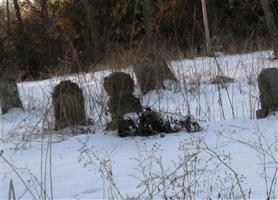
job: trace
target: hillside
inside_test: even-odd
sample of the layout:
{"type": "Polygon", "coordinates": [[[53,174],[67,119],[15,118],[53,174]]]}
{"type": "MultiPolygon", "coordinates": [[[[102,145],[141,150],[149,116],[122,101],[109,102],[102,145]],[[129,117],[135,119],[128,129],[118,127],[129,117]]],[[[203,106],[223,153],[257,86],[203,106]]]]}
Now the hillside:
{"type": "MultiPolygon", "coordinates": [[[[159,199],[163,198],[182,199],[255,199],[278,198],[277,182],[278,150],[278,113],[274,113],[264,119],[255,119],[255,111],[260,107],[257,77],[262,69],[272,67],[278,67],[278,61],[268,60],[271,50],[246,54],[230,55],[223,55],[213,58],[201,57],[193,59],[171,61],[167,62],[178,79],[178,86],[167,90],[152,91],[144,96],[141,95],[137,83],[134,94],[141,99],[141,103],[158,111],[164,116],[170,116],[181,117],[189,114],[193,115],[202,127],[202,131],[195,133],[189,133],[185,130],[171,134],[160,133],[156,136],[148,137],[135,137],[119,138],[116,131],[105,131],[105,125],[110,119],[107,109],[107,95],[103,88],[103,78],[112,71],[108,70],[87,74],[82,73],[69,76],[55,77],[42,81],[26,82],[18,83],[20,97],[23,103],[24,111],[17,109],[12,109],[6,114],[1,116],[0,128],[2,133],[1,142],[2,155],[10,164],[1,159],[1,199],[7,199],[10,179],[13,180],[16,197],[23,199],[133,199],[159,199]],[[62,80],[73,80],[83,89],[87,114],[94,123],[92,125],[79,128],[53,131],[53,111],[51,99],[51,93],[54,86],[62,80]],[[217,75],[224,75],[234,79],[233,83],[221,85],[212,84],[212,79],[217,75]]],[[[131,75],[137,82],[131,67],[123,70],[131,75]]]]}

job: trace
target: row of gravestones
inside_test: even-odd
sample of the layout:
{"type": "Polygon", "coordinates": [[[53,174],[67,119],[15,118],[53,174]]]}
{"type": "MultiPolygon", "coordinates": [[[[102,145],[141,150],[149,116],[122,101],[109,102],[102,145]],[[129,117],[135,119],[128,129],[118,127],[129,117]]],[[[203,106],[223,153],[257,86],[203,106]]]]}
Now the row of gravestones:
{"type": "MultiPolygon", "coordinates": [[[[142,107],[139,99],[133,96],[134,86],[133,80],[129,75],[122,72],[115,72],[104,78],[104,88],[109,97],[108,107],[111,114],[112,121],[110,124],[110,128],[115,129],[119,126],[119,122],[123,120],[125,113],[142,112],[142,107]]],[[[70,81],[63,81],[55,87],[52,94],[52,98],[54,107],[55,127],[57,130],[72,125],[85,125],[87,122],[84,105],[84,98],[81,90],[77,84],[70,81]]],[[[141,92],[144,94],[151,90],[163,87],[164,81],[168,79],[176,81],[176,79],[164,60],[160,56],[154,55],[136,64],[133,68],[139,84],[141,92]]],[[[258,84],[260,92],[261,109],[256,112],[258,118],[266,117],[271,111],[278,111],[278,68],[269,68],[263,70],[258,77],[258,84]]],[[[0,101],[3,114],[13,107],[22,107],[21,101],[20,101],[15,80],[7,80],[1,79],[0,92],[0,101]]]]}
{"type": "MultiPolygon", "coordinates": [[[[63,81],[54,88],[52,95],[52,98],[54,110],[55,125],[55,129],[59,129],[64,128],[70,125],[83,125],[87,123],[87,120],[84,107],[84,98],[81,90],[78,85],[70,81],[63,81]]],[[[108,105],[111,115],[112,121],[110,124],[113,129],[117,127],[117,123],[126,113],[135,112],[142,112],[142,107],[139,100],[133,96],[134,86],[133,79],[127,74],[120,72],[114,72],[104,79],[104,87],[109,97],[109,101],[108,105]]],[[[145,94],[152,90],[165,87],[164,82],[166,80],[176,81],[176,79],[165,61],[161,56],[153,54],[134,65],[133,69],[137,78],[142,94],[145,94]]],[[[11,108],[16,107],[22,107],[18,92],[17,86],[15,80],[9,80],[1,79],[0,94],[0,100],[3,115],[11,108]]]]}

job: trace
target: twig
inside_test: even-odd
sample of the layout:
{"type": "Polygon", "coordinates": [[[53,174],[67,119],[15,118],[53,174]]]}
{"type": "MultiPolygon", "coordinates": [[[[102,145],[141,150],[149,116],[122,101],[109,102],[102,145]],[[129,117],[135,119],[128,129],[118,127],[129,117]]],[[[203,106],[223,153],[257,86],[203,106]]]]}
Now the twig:
{"type": "Polygon", "coordinates": [[[8,199],[10,200],[14,199],[12,200],[16,200],[14,187],[12,179],[10,181],[9,190],[9,194],[8,199]]]}
{"type": "Polygon", "coordinates": [[[273,190],[274,189],[272,189],[274,185],[277,180],[276,181],[276,176],[278,171],[278,167],[277,166],[274,174],[272,178],[271,184],[269,190],[267,199],[271,199],[271,194],[273,190]]]}
{"type": "Polygon", "coordinates": [[[218,160],[233,173],[235,177],[241,193],[242,199],[244,199],[245,200],[246,198],[242,187],[238,176],[238,173],[226,163],[224,162],[216,152],[209,148],[207,144],[203,143],[204,144],[206,148],[205,149],[209,154],[213,156],[218,160]]]}
{"type": "Polygon", "coordinates": [[[3,152],[5,151],[1,150],[0,152],[0,156],[5,163],[8,164],[15,173],[20,180],[24,185],[29,192],[32,196],[34,199],[38,199],[36,197],[29,187],[18,172],[14,166],[3,156],[3,152]]]}

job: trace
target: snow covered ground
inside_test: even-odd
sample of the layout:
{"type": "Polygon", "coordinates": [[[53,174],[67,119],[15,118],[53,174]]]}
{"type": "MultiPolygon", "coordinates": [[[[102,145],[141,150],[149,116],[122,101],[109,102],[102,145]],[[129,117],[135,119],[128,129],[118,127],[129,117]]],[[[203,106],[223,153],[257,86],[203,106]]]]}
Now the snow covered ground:
{"type": "MultiPolygon", "coordinates": [[[[138,137],[118,138],[116,131],[104,131],[105,124],[109,119],[106,106],[107,98],[102,85],[102,79],[112,71],[110,70],[87,74],[58,77],[43,81],[19,83],[18,87],[25,112],[14,108],[6,114],[1,116],[1,150],[3,150],[1,162],[1,199],[7,199],[9,192],[9,181],[13,180],[16,197],[23,199],[123,199],[129,198],[144,199],[157,199],[169,197],[176,199],[217,199],[238,198],[255,199],[278,198],[277,180],[278,154],[278,119],[277,112],[265,119],[255,119],[255,111],[259,106],[258,91],[256,77],[263,68],[278,67],[278,62],[267,59],[271,52],[265,51],[246,54],[221,56],[216,58],[203,58],[190,59],[168,62],[179,81],[178,86],[168,90],[153,91],[142,97],[137,85],[134,94],[140,98],[143,105],[152,107],[165,115],[184,115],[191,114],[196,117],[204,130],[198,133],[188,133],[184,130],[178,133],[144,138],[138,137]],[[62,80],[68,79],[77,82],[84,91],[87,115],[94,121],[94,125],[82,128],[83,134],[76,136],[68,134],[73,131],[68,129],[63,131],[67,136],[58,131],[50,131],[53,124],[51,100],[51,92],[54,86],[62,80]],[[221,74],[233,78],[235,82],[223,87],[210,84],[210,80],[215,76],[221,74]]],[[[135,78],[132,69],[123,70],[135,78]]]]}

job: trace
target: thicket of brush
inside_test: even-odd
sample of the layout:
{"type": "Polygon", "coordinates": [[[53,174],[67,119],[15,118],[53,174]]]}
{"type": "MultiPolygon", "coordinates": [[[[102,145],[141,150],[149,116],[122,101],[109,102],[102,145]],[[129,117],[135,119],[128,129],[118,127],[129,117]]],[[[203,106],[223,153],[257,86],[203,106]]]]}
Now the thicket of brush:
{"type": "MultiPolygon", "coordinates": [[[[29,1],[25,0],[17,1],[6,1],[0,3],[0,65],[3,73],[15,76],[20,79],[45,78],[52,74],[83,71],[106,64],[116,67],[131,64],[149,49],[155,48],[164,53],[168,59],[180,56],[193,56],[197,53],[201,53],[205,43],[201,5],[201,1],[189,0],[159,0],[151,1],[147,7],[144,0],[132,1],[115,0],[101,1],[80,1],[74,0],[56,1],[29,1]]],[[[272,41],[268,41],[266,24],[262,7],[259,0],[224,0],[220,1],[214,0],[207,0],[208,14],[213,44],[222,46],[225,51],[234,52],[266,48],[272,41]]],[[[273,10],[277,20],[278,6],[278,1],[271,1],[273,10]]]]}

